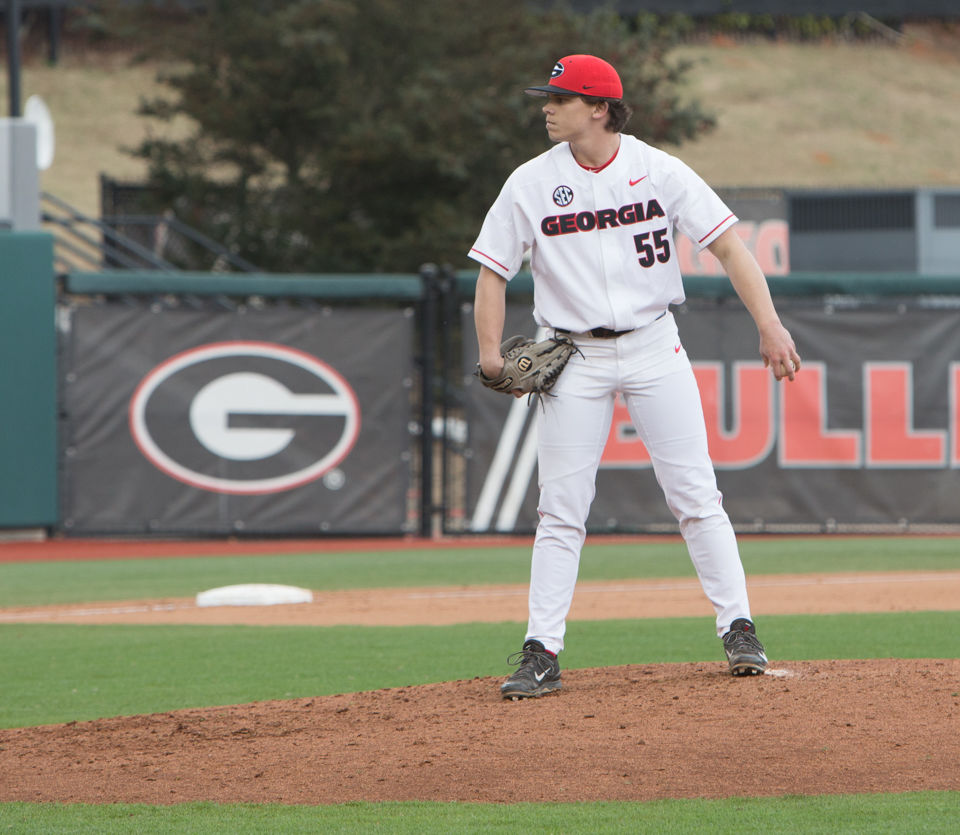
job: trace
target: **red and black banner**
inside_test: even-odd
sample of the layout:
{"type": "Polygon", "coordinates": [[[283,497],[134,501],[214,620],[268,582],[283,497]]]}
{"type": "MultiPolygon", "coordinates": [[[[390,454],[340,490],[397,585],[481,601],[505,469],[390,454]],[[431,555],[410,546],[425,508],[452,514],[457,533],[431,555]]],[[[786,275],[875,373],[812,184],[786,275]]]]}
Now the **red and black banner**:
{"type": "MultiPolygon", "coordinates": [[[[676,311],[680,333],[700,385],[711,452],[727,511],[738,528],[752,530],[836,530],[903,529],[960,524],[960,309],[917,303],[826,305],[819,300],[788,299],[777,302],[782,319],[794,336],[805,365],[795,381],[777,383],[758,357],[758,337],[752,320],[738,303],[692,302],[676,311]]],[[[536,526],[536,429],[526,402],[494,397],[480,386],[467,386],[471,444],[470,515],[473,530],[526,531],[536,526]]],[[[594,531],[676,530],[656,481],[646,452],[622,403],[617,403],[597,481],[598,490],[587,526],[594,531]]],[[[506,332],[534,332],[528,306],[510,305],[506,332]]],[[[472,322],[464,317],[466,363],[475,362],[472,322]]]]}
{"type": "Polygon", "coordinates": [[[109,303],[68,308],[63,342],[62,523],[67,532],[213,534],[236,533],[401,533],[410,526],[407,510],[411,461],[409,422],[413,343],[413,318],[400,309],[302,309],[284,306],[237,310],[191,309],[109,303]]]}

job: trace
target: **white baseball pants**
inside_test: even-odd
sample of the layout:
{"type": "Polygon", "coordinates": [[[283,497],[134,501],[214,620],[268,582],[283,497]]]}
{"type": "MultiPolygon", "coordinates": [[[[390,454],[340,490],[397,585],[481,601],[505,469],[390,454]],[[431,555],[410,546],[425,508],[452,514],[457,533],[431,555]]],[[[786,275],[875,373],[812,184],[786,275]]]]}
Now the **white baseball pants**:
{"type": "Polygon", "coordinates": [[[737,617],[750,617],[745,578],[733,528],[724,509],[709,454],[701,402],[692,368],[682,347],[672,312],[654,322],[615,339],[603,339],[571,334],[583,355],[574,355],[562,373],[552,395],[541,398],[542,408],[538,407],[539,520],[532,557],[527,638],[539,639],[550,652],[563,650],[566,618],[573,598],[588,513],[595,494],[596,475],[610,428],[617,392],[622,393],[632,421],[651,457],[656,478],[676,519],[705,594],[716,611],[717,634],[722,636],[737,617]]]}

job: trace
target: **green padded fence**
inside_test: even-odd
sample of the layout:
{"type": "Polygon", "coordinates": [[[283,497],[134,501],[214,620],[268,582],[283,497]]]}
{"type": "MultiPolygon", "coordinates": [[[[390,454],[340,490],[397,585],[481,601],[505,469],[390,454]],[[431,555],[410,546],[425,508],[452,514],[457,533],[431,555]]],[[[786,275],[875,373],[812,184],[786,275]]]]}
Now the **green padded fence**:
{"type": "Polygon", "coordinates": [[[53,243],[50,235],[41,233],[17,233],[2,231],[0,237],[0,416],[0,528],[27,528],[51,526],[57,522],[57,383],[55,317],[55,285],[53,273],[53,243]]]}
{"type": "Polygon", "coordinates": [[[345,275],[248,274],[221,274],[186,272],[168,273],[160,271],[110,271],[106,272],[72,273],[66,277],[65,287],[68,292],[78,294],[136,295],[175,294],[308,298],[336,300],[379,299],[403,301],[420,299],[422,282],[418,276],[405,274],[345,275]]]}
{"type": "MultiPolygon", "coordinates": [[[[794,273],[784,276],[768,276],[767,281],[773,295],[807,297],[842,295],[868,297],[916,296],[960,296],[960,276],[936,276],[905,273],[794,273]]],[[[685,276],[683,282],[687,298],[723,298],[736,296],[730,281],[724,277],[703,276],[685,276]]],[[[529,273],[519,273],[508,285],[508,293],[533,293],[533,279],[529,273]]],[[[457,272],[455,279],[458,291],[465,295],[472,295],[477,273],[469,271],[457,272]]]]}

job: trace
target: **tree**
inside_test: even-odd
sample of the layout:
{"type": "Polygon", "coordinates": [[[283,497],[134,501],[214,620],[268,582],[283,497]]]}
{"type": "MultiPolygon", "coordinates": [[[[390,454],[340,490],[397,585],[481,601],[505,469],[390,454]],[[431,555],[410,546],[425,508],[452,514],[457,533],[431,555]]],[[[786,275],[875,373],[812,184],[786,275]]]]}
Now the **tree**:
{"type": "Polygon", "coordinates": [[[196,11],[144,30],[142,10],[135,38],[170,67],[159,78],[171,93],[141,104],[141,114],[164,122],[186,117],[192,128],[185,138],[150,137],[132,152],[148,161],[148,184],[161,203],[264,269],[281,272],[414,271],[424,260],[465,266],[465,254],[502,182],[514,166],[547,148],[539,103],[520,93],[526,84],[545,81],[557,57],[576,52],[600,53],[618,67],[635,114],[629,130],[650,142],[679,142],[713,126],[697,103],[681,103],[677,89],[689,67],[667,57],[676,40],[669,24],[625,20],[608,10],[581,16],[564,9],[536,10],[514,0],[352,0],[213,0],[196,11]]]}

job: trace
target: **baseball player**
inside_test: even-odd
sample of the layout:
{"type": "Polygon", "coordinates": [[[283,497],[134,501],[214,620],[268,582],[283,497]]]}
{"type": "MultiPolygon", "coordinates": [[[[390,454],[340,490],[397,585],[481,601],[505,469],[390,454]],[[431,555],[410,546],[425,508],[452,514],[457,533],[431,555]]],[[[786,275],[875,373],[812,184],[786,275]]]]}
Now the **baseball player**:
{"type": "Polygon", "coordinates": [[[737,542],[716,483],[697,384],[669,306],[685,300],[673,234],[681,232],[717,257],[759,330],[759,353],[777,380],[792,379],[802,364],[792,338],[779,320],[763,273],[732,227],[738,219],[705,182],[680,160],[622,132],[630,116],[616,68],[596,56],[577,54],[558,60],[546,85],[526,88],[525,93],[546,98],[542,108],[552,148],[513,171],[488,213],[469,256],[480,264],[474,304],[481,373],[491,379],[501,372],[506,283],[517,273],[528,250],[534,281],[534,319],[549,332],[571,336],[578,348],[538,409],[539,522],[532,553],[528,627],[522,649],[507,660],[519,667],[500,688],[504,698],[538,697],[562,687],[557,655],[564,647],[565,622],[573,596],[586,523],[617,394],[622,395],[632,420],[651,457],[656,476],[678,524],[703,589],[716,611],[716,626],[734,676],[763,673],[768,661],[753,624],[737,542]]]}

